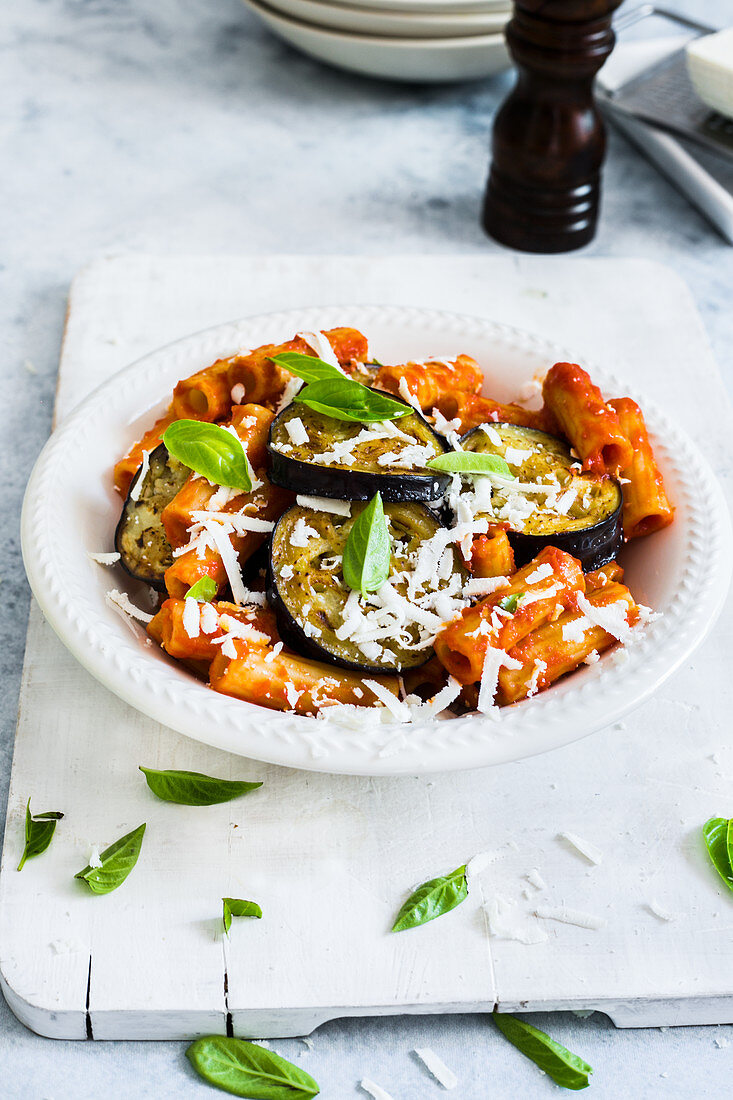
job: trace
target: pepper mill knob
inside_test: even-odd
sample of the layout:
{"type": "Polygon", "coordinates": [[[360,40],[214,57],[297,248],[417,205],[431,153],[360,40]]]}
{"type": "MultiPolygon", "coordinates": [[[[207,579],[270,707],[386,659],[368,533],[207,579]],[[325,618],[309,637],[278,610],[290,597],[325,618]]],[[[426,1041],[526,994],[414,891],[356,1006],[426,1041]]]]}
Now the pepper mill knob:
{"type": "Polygon", "coordinates": [[[600,171],[605,151],[605,128],[593,97],[593,79],[612,50],[615,40],[610,17],[622,0],[515,0],[513,16],[506,28],[507,45],[519,71],[516,85],[498,112],[493,129],[492,160],[483,213],[483,225],[488,235],[517,250],[546,253],[570,251],[587,244],[595,235],[600,191],[600,171]]]}

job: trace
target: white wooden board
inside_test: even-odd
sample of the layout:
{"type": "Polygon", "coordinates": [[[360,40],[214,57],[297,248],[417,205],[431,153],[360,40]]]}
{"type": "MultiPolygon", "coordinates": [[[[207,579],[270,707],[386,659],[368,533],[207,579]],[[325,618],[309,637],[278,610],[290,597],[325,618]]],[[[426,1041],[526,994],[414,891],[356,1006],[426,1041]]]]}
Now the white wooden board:
{"type": "MultiPolygon", "coordinates": [[[[261,1037],[303,1034],[334,1016],[409,1012],[598,1008],[622,1026],[733,1022],[733,904],[705,863],[698,831],[708,816],[733,814],[732,680],[729,667],[733,613],[729,605],[709,641],[662,690],[624,724],[552,754],[491,770],[431,777],[375,780],[294,772],[233,757],[187,740],[133,712],[90,678],[65,651],[32,606],[0,881],[0,977],[7,1000],[22,1022],[45,1035],[70,1038],[179,1038],[216,1030],[261,1037]],[[496,857],[476,883],[469,901],[449,916],[408,934],[389,935],[392,917],[410,887],[488,849],[496,857]],[[139,764],[266,781],[262,790],[222,807],[179,808],[153,799],[137,769],[139,764]],[[108,897],[92,897],[72,875],[86,863],[91,843],[104,846],[144,820],[149,823],[140,863],[122,888],[108,897]],[[548,939],[532,946],[489,936],[481,901],[505,895],[548,939]],[[51,849],[16,874],[28,796],[36,809],[65,811],[51,849]],[[606,918],[607,926],[595,932],[531,917],[537,903],[564,904],[606,918]],[[236,921],[228,944],[221,937],[220,900],[223,895],[255,898],[264,907],[263,921],[236,921]],[[597,844],[605,857],[595,868],[556,837],[568,829],[597,844]],[[548,888],[537,894],[522,876],[538,867],[548,888]],[[664,922],[647,908],[652,901],[676,917],[664,922]]],[[[479,313],[545,334],[628,375],[688,428],[729,485],[731,423],[725,393],[688,291],[672,272],[642,261],[482,257],[165,259],[133,256],[96,263],[75,280],[62,358],[57,413],[61,417],[96,384],[139,355],[190,331],[251,312],[339,301],[428,305],[479,313]]]]}

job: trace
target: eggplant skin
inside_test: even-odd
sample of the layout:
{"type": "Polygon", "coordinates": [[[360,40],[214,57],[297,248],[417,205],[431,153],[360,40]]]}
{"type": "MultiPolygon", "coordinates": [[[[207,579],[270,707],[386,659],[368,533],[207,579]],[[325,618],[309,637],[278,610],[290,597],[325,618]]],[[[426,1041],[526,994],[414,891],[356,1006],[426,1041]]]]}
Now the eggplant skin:
{"type": "Polygon", "coordinates": [[[171,456],[163,443],[149,454],[148,466],[137,501],[132,498],[141,475],[142,466],[134,477],[115,533],[115,548],[120,555],[123,568],[135,579],[147,583],[160,592],[165,592],[164,574],[173,562],[172,550],[161,521],[162,511],[182,487],[190,474],[190,469],[171,456]]]}
{"type": "MultiPolygon", "coordinates": [[[[387,640],[381,643],[393,659],[372,664],[353,642],[337,639],[335,631],[342,620],[343,608],[350,593],[338,566],[329,567],[329,559],[342,554],[351,524],[347,519],[295,505],[281,517],[272,533],[267,581],[267,599],[276,613],[279,634],[287,646],[303,656],[363,674],[384,675],[422,667],[433,655],[432,646],[409,650],[387,640]],[[319,538],[310,538],[306,547],[293,546],[291,537],[295,525],[301,518],[318,533],[319,538]],[[284,579],[281,574],[285,565],[294,568],[294,578],[284,579]],[[305,632],[304,623],[308,624],[316,637],[305,632]]],[[[431,537],[442,525],[432,512],[423,504],[394,504],[385,506],[393,531],[401,529],[403,544],[409,551],[426,538],[431,537]]],[[[352,509],[352,519],[357,516],[362,507],[357,503],[352,509]]],[[[465,575],[456,556],[455,569],[465,575]]]]}
{"type": "MultiPolygon", "coordinates": [[[[394,438],[380,439],[362,445],[361,452],[352,464],[342,463],[319,464],[316,460],[319,454],[329,451],[336,443],[357,436],[365,427],[362,423],[341,421],[316,412],[302,403],[293,403],[284,409],[271,424],[268,446],[270,480],[275,484],[299,493],[341,500],[370,500],[378,490],[384,502],[394,503],[435,501],[444,495],[450,483],[450,475],[421,466],[414,471],[379,465],[378,458],[402,447],[405,442],[394,438]],[[293,444],[285,426],[297,418],[308,431],[308,443],[293,444]],[[293,454],[285,453],[284,447],[293,454]]],[[[416,445],[429,447],[436,458],[448,449],[445,441],[416,410],[409,415],[393,423],[403,432],[411,436],[416,445]]]]}
{"type": "MultiPolygon", "coordinates": [[[[617,480],[608,476],[574,472],[571,468],[575,463],[568,446],[563,440],[544,432],[511,424],[498,423],[491,426],[501,435],[504,444],[520,450],[526,448],[541,449],[541,459],[532,458],[519,465],[510,465],[511,471],[523,480],[534,480],[542,473],[554,471],[565,487],[572,484],[578,487],[578,500],[582,500],[581,490],[589,495],[590,503],[586,512],[578,505],[576,514],[561,516],[541,508],[525,522],[523,531],[509,528],[507,533],[514,552],[516,567],[520,568],[531,560],[545,547],[551,545],[570,554],[578,560],[585,572],[597,569],[616,558],[624,540],[622,517],[622,491],[617,480]]],[[[506,448],[493,445],[481,427],[464,434],[461,441],[465,449],[504,455],[506,448]]]]}

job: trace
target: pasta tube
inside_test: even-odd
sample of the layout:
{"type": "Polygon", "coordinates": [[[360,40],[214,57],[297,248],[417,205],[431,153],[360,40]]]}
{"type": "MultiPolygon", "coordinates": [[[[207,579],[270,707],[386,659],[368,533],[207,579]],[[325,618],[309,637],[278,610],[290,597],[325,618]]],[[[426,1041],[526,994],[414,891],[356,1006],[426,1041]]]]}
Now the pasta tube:
{"type": "Polygon", "coordinates": [[[453,360],[431,360],[391,366],[382,366],[376,374],[374,385],[406,399],[405,387],[422,409],[430,412],[444,395],[458,393],[478,394],[483,383],[483,375],[481,369],[474,359],[466,355],[459,355],[453,360]]]}
{"type": "Polygon", "coordinates": [[[514,574],[507,585],[464,611],[438,634],[434,647],[437,655],[450,674],[461,684],[475,683],[481,679],[487,647],[508,650],[525,636],[549,619],[559,615],[574,593],[585,590],[583,573],[579,562],[570,555],[553,547],[546,547],[528,564],[514,574]],[[501,607],[501,603],[514,596],[519,597],[513,611],[501,607]]]}
{"type": "MultiPolygon", "coordinates": [[[[243,387],[242,400],[259,403],[274,402],[280,398],[287,383],[294,376],[272,361],[271,357],[289,351],[296,351],[306,354],[314,354],[313,349],[300,335],[283,345],[266,345],[244,355],[236,356],[229,360],[228,375],[229,390],[236,386],[243,387]]],[[[343,365],[353,360],[364,361],[368,356],[368,341],[358,330],[350,328],[336,328],[323,333],[339,362],[343,365]]]]}
{"type": "Polygon", "coordinates": [[[613,560],[600,568],[585,574],[585,579],[586,591],[590,592],[598,590],[613,582],[623,582],[624,571],[617,561],[613,560]]]}
{"type": "MultiPolygon", "coordinates": [[[[220,653],[213,659],[210,669],[210,685],[214,690],[272,709],[312,715],[335,702],[366,706],[374,705],[379,699],[359,674],[339,669],[286,652],[275,653],[272,648],[253,646],[238,638],[234,643],[238,654],[234,659],[220,653]]],[[[399,694],[397,677],[374,676],[374,680],[394,695],[399,694]]]]}
{"type": "Polygon", "coordinates": [[[435,407],[448,420],[460,420],[459,432],[463,433],[484,423],[510,423],[526,427],[548,430],[544,413],[528,410],[517,404],[502,404],[491,399],[468,393],[441,393],[435,403],[435,407]]]}
{"type": "MultiPolygon", "coordinates": [[[[569,611],[552,622],[546,623],[533,631],[509,650],[509,656],[522,662],[520,669],[501,668],[499,672],[497,701],[502,705],[510,704],[545,689],[562,676],[578,667],[592,652],[601,653],[616,643],[616,637],[601,626],[589,622],[581,612],[569,611]]],[[[606,608],[615,604],[626,604],[624,618],[627,625],[631,625],[638,620],[637,607],[628,589],[618,583],[610,583],[605,587],[587,594],[588,603],[597,608],[606,608]]]]}
{"type": "Polygon", "coordinates": [[[515,572],[515,565],[514,554],[506,531],[496,527],[490,527],[487,534],[475,536],[472,543],[469,564],[469,569],[474,576],[482,578],[509,576],[515,572]]]}
{"type": "Polygon", "coordinates": [[[592,382],[588,373],[576,364],[556,363],[546,375],[543,386],[543,394],[546,407],[556,419],[560,427],[579,455],[584,469],[597,473],[615,473],[629,466],[633,458],[631,445],[621,428],[616,411],[604,402],[601,392],[592,382]]]}
{"type": "Polygon", "coordinates": [[[232,623],[238,623],[251,632],[250,644],[266,645],[279,641],[274,612],[266,608],[243,607],[223,601],[207,604],[172,598],[165,601],[148,627],[148,633],[171,656],[178,659],[211,662],[219,652],[223,639],[237,629],[232,623]]]}
{"type": "Polygon", "coordinates": [[[662,475],[656,462],[641,409],[635,402],[628,398],[621,398],[608,402],[617,414],[622,429],[632,447],[632,459],[621,471],[622,477],[629,482],[622,484],[624,533],[627,539],[649,534],[671,524],[674,516],[674,509],[665,492],[662,475]]]}
{"type": "Polygon", "coordinates": [[[229,415],[232,406],[231,391],[228,381],[229,360],[220,359],[210,366],[179,382],[173,392],[172,410],[176,419],[197,419],[207,421],[219,420],[229,415]]]}

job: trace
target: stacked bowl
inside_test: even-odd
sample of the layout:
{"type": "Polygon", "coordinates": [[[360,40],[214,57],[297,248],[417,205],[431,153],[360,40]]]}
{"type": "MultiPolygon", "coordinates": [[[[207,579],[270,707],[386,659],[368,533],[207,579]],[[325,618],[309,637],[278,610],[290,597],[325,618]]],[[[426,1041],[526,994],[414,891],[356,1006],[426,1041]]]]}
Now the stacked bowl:
{"type": "Polygon", "coordinates": [[[480,79],[501,71],[510,64],[504,40],[504,28],[511,14],[511,0],[243,0],[271,30],[293,46],[322,61],[344,69],[379,78],[405,81],[440,82],[480,79]]]}

